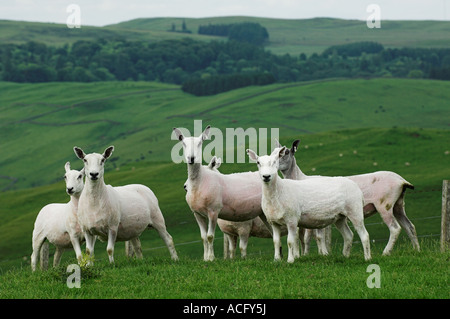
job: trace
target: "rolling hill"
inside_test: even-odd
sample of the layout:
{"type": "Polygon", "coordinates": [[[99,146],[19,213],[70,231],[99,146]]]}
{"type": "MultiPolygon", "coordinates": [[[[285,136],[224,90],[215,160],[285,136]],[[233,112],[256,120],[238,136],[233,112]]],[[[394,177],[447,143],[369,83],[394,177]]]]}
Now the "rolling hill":
{"type": "MultiPolygon", "coordinates": [[[[183,185],[187,175],[185,164],[174,164],[171,160],[171,151],[176,142],[170,139],[173,126],[184,127],[192,132],[195,120],[202,120],[203,127],[209,124],[225,132],[227,128],[278,128],[281,142],[288,145],[296,138],[302,139],[301,149],[297,154],[298,162],[306,174],[337,175],[348,175],[380,170],[396,171],[416,186],[415,191],[408,191],[406,198],[406,212],[416,226],[419,236],[436,238],[440,231],[441,180],[450,178],[450,136],[448,112],[449,83],[429,80],[374,79],[370,80],[336,80],[272,85],[264,87],[249,87],[209,97],[195,97],[184,93],[176,86],[157,83],[130,82],[21,84],[0,83],[0,147],[1,187],[3,191],[0,195],[0,269],[28,263],[31,252],[31,234],[34,220],[40,208],[51,202],[63,202],[68,200],[62,180],[64,162],[71,161],[74,168],[81,168],[82,164],[72,152],[74,144],[89,152],[100,152],[113,143],[116,149],[107,166],[106,182],[115,185],[142,183],[152,188],[159,199],[168,227],[182,256],[201,256],[198,228],[184,199],[183,185]]],[[[155,231],[143,233],[142,239],[145,254],[166,256],[167,252],[155,231]]],[[[388,231],[378,216],[367,221],[371,237],[384,246],[388,231]]],[[[225,173],[257,169],[254,164],[225,164],[219,169],[225,173]]],[[[272,244],[265,240],[253,240],[248,252],[270,250],[272,244]]],[[[100,242],[98,252],[99,259],[105,253],[100,242]]],[[[64,258],[72,258],[68,252],[64,258]]]]}
{"type": "Polygon", "coordinates": [[[215,37],[196,34],[199,25],[216,24],[226,24],[242,22],[258,22],[268,30],[270,38],[266,48],[276,54],[284,54],[288,53],[292,55],[320,53],[330,46],[335,45],[361,41],[373,41],[378,42],[389,48],[411,47],[424,48],[435,47],[450,48],[449,39],[450,21],[382,21],[381,29],[369,29],[365,21],[328,18],[321,18],[294,20],[276,19],[236,16],[229,17],[193,18],[146,18],[136,19],[102,27],[83,26],[79,29],[69,29],[63,24],[42,23],[17,21],[0,20],[0,28],[2,32],[0,36],[0,43],[22,43],[28,41],[38,41],[59,46],[79,40],[90,40],[122,38],[132,41],[157,41],[167,39],[179,39],[185,37],[201,40],[223,39],[223,37],[215,37]],[[184,20],[188,28],[193,33],[168,32],[174,23],[179,31],[184,20]]]}
{"type": "Polygon", "coordinates": [[[450,97],[450,83],[441,81],[386,79],[366,80],[335,80],[272,85],[261,87],[249,87],[208,97],[197,97],[184,93],[177,86],[157,83],[139,82],[61,83],[31,84],[0,83],[0,142],[0,177],[0,190],[29,188],[54,182],[60,179],[59,164],[74,160],[72,148],[76,145],[90,152],[99,152],[111,144],[115,144],[116,152],[111,169],[118,169],[121,165],[147,161],[171,161],[171,150],[174,143],[170,139],[172,127],[185,127],[192,132],[195,120],[203,120],[203,126],[209,124],[225,132],[225,128],[279,128],[280,137],[348,129],[379,128],[449,129],[448,104],[450,97]]]}

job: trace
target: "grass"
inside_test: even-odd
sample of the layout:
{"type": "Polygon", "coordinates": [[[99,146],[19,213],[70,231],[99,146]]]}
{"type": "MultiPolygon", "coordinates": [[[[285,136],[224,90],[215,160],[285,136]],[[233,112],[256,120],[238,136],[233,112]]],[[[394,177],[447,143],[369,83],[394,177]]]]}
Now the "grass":
{"type": "MultiPolygon", "coordinates": [[[[0,220],[0,298],[448,298],[448,254],[439,254],[437,241],[440,232],[441,180],[450,178],[449,151],[450,132],[448,118],[449,83],[438,81],[387,79],[326,81],[251,87],[208,97],[196,97],[183,93],[177,86],[142,82],[16,84],[0,82],[0,168],[0,175],[13,178],[0,180],[0,220]],[[355,243],[350,259],[341,257],[341,236],[333,229],[333,255],[327,258],[313,254],[291,265],[272,262],[273,247],[270,240],[251,238],[248,250],[249,260],[222,261],[222,234],[217,229],[215,248],[218,259],[213,263],[204,263],[198,227],[185,201],[184,183],[187,175],[185,164],[177,165],[170,161],[170,150],[176,142],[169,139],[173,126],[191,128],[195,118],[222,130],[232,127],[279,128],[281,144],[291,145],[293,139],[302,139],[296,160],[306,174],[342,176],[381,170],[394,170],[416,186],[406,194],[406,213],[415,225],[423,246],[422,253],[414,253],[403,231],[391,257],[380,256],[390,234],[378,214],[365,221],[373,244],[373,262],[380,265],[383,277],[381,289],[368,289],[365,284],[367,263],[363,261],[361,246],[355,243]],[[145,231],[141,237],[145,260],[128,261],[124,257],[123,242],[116,245],[114,268],[107,263],[105,243],[97,242],[95,252],[97,260],[94,272],[83,281],[82,290],[68,289],[65,285],[67,265],[75,262],[73,251],[65,252],[60,269],[32,274],[29,265],[33,224],[39,210],[48,203],[68,201],[62,180],[64,163],[70,160],[74,169],[83,166],[73,153],[72,148],[75,144],[89,151],[101,151],[112,143],[117,148],[107,164],[106,183],[116,186],[132,183],[148,185],[158,197],[169,233],[173,236],[180,259],[178,263],[171,262],[167,250],[155,231],[145,231]]],[[[225,173],[256,170],[254,163],[233,164],[225,163],[219,169],[225,173]]]]}
{"type": "Polygon", "coordinates": [[[279,128],[281,137],[349,129],[384,128],[449,129],[447,102],[450,98],[450,83],[443,81],[388,79],[369,80],[339,80],[286,84],[276,84],[264,87],[249,87],[209,97],[196,97],[183,93],[178,86],[143,82],[63,83],[30,84],[0,83],[0,124],[3,128],[0,132],[0,177],[0,190],[19,189],[47,184],[60,180],[60,163],[74,160],[72,148],[76,145],[86,150],[99,152],[112,144],[117,148],[110,169],[129,164],[152,161],[171,161],[168,143],[174,143],[169,139],[173,127],[184,127],[192,131],[194,119],[202,119],[204,127],[209,124],[225,132],[225,128],[279,128]],[[39,164],[40,170],[29,169],[39,164]]]}
{"type": "MultiPolygon", "coordinates": [[[[281,138],[281,143],[290,145],[294,139],[301,138],[302,142],[296,155],[298,163],[306,174],[337,175],[343,176],[379,170],[394,170],[416,186],[414,191],[408,190],[406,196],[406,212],[416,227],[419,236],[437,238],[440,232],[441,188],[443,179],[450,178],[450,171],[443,141],[450,140],[450,131],[425,129],[360,129],[307,134],[281,138]]],[[[157,195],[169,231],[186,256],[202,258],[202,251],[198,227],[186,203],[183,185],[187,176],[185,163],[177,165],[171,162],[138,162],[121,166],[119,170],[109,170],[105,177],[106,183],[116,186],[132,183],[139,183],[149,186],[157,195]]],[[[34,221],[39,210],[48,203],[69,201],[64,191],[64,183],[61,177],[58,183],[14,191],[3,192],[0,198],[0,217],[2,221],[0,228],[0,269],[6,270],[21,265],[28,265],[31,252],[31,236],[34,221]]],[[[378,214],[366,220],[367,228],[372,239],[384,241],[389,237],[388,229],[382,222],[378,214]]],[[[168,254],[166,249],[152,249],[164,245],[154,230],[143,233],[141,239],[144,250],[149,248],[148,254],[168,254]]],[[[224,173],[255,170],[254,164],[225,164],[219,169],[224,173]]],[[[255,244],[253,251],[257,252],[272,244],[266,240],[251,239],[255,244]]],[[[96,254],[105,254],[105,247],[99,246],[96,249],[96,254]]],[[[336,230],[333,234],[334,240],[343,241],[336,230]]],[[[62,258],[73,258],[72,253],[68,251],[62,258]]],[[[123,244],[118,244],[118,255],[122,254],[123,244]]],[[[217,252],[221,251],[219,241],[216,245],[217,252]]],[[[221,233],[217,229],[216,236],[220,239],[221,233]]],[[[79,167],[74,159],[73,167],[79,167]]],[[[112,156],[121,156],[115,152],[112,156]]],[[[406,236],[402,231],[401,238],[406,236]]],[[[113,163],[108,162],[107,167],[113,163]]]]}
{"type": "Polygon", "coordinates": [[[354,244],[351,255],[348,259],[339,254],[340,247],[335,246],[332,255],[327,257],[320,256],[316,253],[303,257],[292,264],[287,264],[285,260],[281,262],[273,262],[271,253],[260,256],[251,256],[245,260],[220,260],[206,263],[196,258],[184,257],[177,262],[171,261],[167,258],[148,256],[141,260],[128,260],[124,257],[117,257],[115,265],[110,265],[106,259],[97,261],[92,270],[82,275],[80,289],[69,289],[66,284],[67,278],[72,272],[66,273],[67,263],[46,272],[31,273],[31,269],[13,269],[2,273],[0,284],[0,298],[92,298],[208,299],[283,299],[374,298],[392,299],[399,298],[450,298],[448,288],[448,263],[449,253],[441,254],[436,241],[426,240],[421,242],[423,250],[419,253],[414,251],[402,242],[390,257],[381,256],[381,246],[373,246],[373,258],[369,263],[363,260],[361,245],[354,244]],[[366,281],[371,272],[367,272],[368,264],[376,264],[380,266],[381,274],[381,288],[367,288],[366,281]]]}

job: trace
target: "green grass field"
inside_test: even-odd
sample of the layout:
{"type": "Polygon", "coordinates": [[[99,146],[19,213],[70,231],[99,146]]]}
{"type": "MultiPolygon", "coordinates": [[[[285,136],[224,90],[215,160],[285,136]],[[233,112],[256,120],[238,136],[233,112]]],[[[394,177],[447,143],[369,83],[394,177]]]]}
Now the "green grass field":
{"type": "MultiPolygon", "coordinates": [[[[175,143],[169,139],[173,127],[184,127],[193,132],[194,120],[202,119],[204,127],[209,124],[224,131],[226,127],[237,128],[279,128],[281,137],[348,129],[385,128],[400,128],[449,130],[448,101],[450,97],[450,83],[441,81],[392,79],[375,79],[371,80],[336,80],[287,84],[278,84],[262,87],[250,87],[207,97],[197,97],[184,93],[177,86],[156,83],[136,82],[68,83],[23,84],[0,83],[0,124],[3,128],[0,132],[0,168],[0,190],[17,189],[42,185],[61,180],[61,163],[75,160],[72,148],[76,145],[90,152],[99,152],[111,144],[115,144],[116,150],[110,169],[114,169],[126,164],[151,161],[169,162],[172,147],[175,143]],[[40,170],[32,169],[37,162],[40,170]]],[[[444,142],[441,154],[447,150],[444,142]]]]}
{"type": "Polygon", "coordinates": [[[390,257],[381,257],[381,246],[371,247],[375,254],[372,262],[363,262],[361,245],[354,245],[352,256],[344,258],[336,248],[331,256],[325,257],[314,253],[291,264],[284,262],[274,262],[271,255],[251,256],[244,260],[217,260],[208,264],[197,258],[185,257],[175,263],[166,258],[149,256],[141,260],[129,260],[124,257],[117,257],[114,266],[109,265],[107,258],[97,261],[93,267],[81,271],[81,287],[69,289],[66,281],[72,272],[67,272],[68,261],[58,268],[43,272],[32,273],[29,269],[14,269],[2,273],[0,284],[0,298],[93,298],[206,299],[294,299],[302,298],[337,299],[347,298],[352,299],[371,298],[394,299],[398,298],[409,299],[445,299],[449,297],[448,284],[448,262],[449,254],[441,254],[435,242],[421,240],[422,250],[419,254],[403,243],[399,243],[398,248],[390,257]],[[380,288],[367,288],[367,279],[372,272],[366,269],[371,263],[380,266],[380,288]]]}
{"type": "MultiPolygon", "coordinates": [[[[0,209],[0,298],[329,298],[448,298],[448,254],[439,253],[440,216],[442,179],[450,179],[450,136],[448,112],[449,83],[440,81],[385,79],[368,80],[337,80],[250,87],[209,97],[196,97],[183,93],[177,86],[142,82],[16,84],[0,82],[0,174],[1,178],[0,209]],[[250,239],[248,260],[222,261],[222,234],[216,229],[215,249],[217,260],[211,264],[202,262],[203,249],[197,224],[185,201],[183,185],[187,176],[186,165],[170,162],[170,152],[176,141],[169,140],[173,126],[192,129],[195,118],[222,130],[228,127],[280,128],[280,142],[289,145],[299,137],[302,142],[296,155],[298,163],[306,174],[349,175],[380,170],[393,170],[417,187],[406,194],[406,213],[416,226],[423,252],[413,252],[406,234],[402,233],[391,257],[381,257],[389,233],[378,214],[366,220],[374,259],[369,263],[363,261],[361,245],[356,242],[348,260],[341,256],[342,238],[333,228],[333,254],[327,258],[319,256],[313,246],[313,254],[290,265],[273,262],[273,245],[270,239],[250,239]],[[73,168],[81,168],[83,163],[74,156],[72,148],[75,144],[90,152],[100,152],[113,143],[116,149],[107,165],[105,182],[115,186],[140,182],[152,188],[160,202],[168,230],[173,236],[180,259],[178,263],[171,262],[167,250],[155,231],[145,231],[141,237],[144,261],[125,260],[123,243],[116,244],[116,267],[108,266],[105,243],[96,243],[96,265],[83,281],[81,289],[68,289],[65,283],[67,265],[75,262],[73,251],[65,252],[60,269],[32,274],[29,264],[33,224],[39,209],[50,202],[68,202],[62,178],[64,162],[71,161],[73,168]],[[371,263],[379,264],[382,272],[382,289],[368,289],[366,268],[371,263]]],[[[256,170],[255,163],[225,164],[219,169],[225,173],[256,170]]]]}

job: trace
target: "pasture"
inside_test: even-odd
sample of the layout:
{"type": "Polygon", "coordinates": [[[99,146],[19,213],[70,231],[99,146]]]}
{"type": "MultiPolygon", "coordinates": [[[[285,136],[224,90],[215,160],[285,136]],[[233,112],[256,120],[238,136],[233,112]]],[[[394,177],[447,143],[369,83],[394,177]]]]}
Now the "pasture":
{"type": "MultiPolygon", "coordinates": [[[[208,97],[195,97],[185,94],[176,86],[153,83],[116,82],[89,84],[70,83],[30,84],[0,83],[1,97],[1,175],[12,177],[2,179],[0,199],[0,298],[448,298],[448,253],[439,253],[441,192],[442,180],[450,178],[450,135],[448,117],[449,86],[447,82],[419,80],[376,79],[335,81],[271,85],[267,87],[251,87],[208,97]],[[169,139],[172,127],[185,127],[192,131],[194,118],[221,129],[228,127],[279,127],[281,144],[289,145],[298,137],[302,141],[296,155],[298,163],[305,174],[341,176],[381,170],[393,170],[417,187],[406,192],[406,213],[416,227],[422,251],[415,252],[403,230],[391,256],[380,256],[390,234],[378,215],[365,220],[371,241],[372,261],[364,262],[361,244],[355,241],[349,260],[342,256],[342,237],[333,229],[332,256],[318,256],[315,244],[311,256],[302,257],[291,265],[286,263],[287,247],[283,236],[284,260],[279,263],[273,262],[273,245],[270,239],[250,239],[247,260],[222,260],[222,234],[216,229],[215,262],[205,263],[202,259],[203,249],[197,224],[186,203],[183,185],[187,176],[186,165],[170,162],[170,151],[176,142],[169,139]],[[172,262],[163,242],[154,230],[144,232],[141,238],[144,260],[126,260],[121,242],[116,245],[116,262],[114,266],[108,264],[105,243],[96,243],[95,267],[86,273],[79,290],[66,288],[66,266],[76,261],[72,250],[64,253],[60,269],[31,273],[29,262],[33,224],[39,209],[49,202],[68,202],[62,179],[65,161],[71,161],[73,169],[81,169],[82,163],[73,155],[72,146],[77,145],[90,152],[100,152],[112,143],[117,148],[106,167],[105,182],[116,186],[139,182],[150,187],[158,197],[168,230],[173,237],[180,261],[172,262]],[[381,271],[381,288],[369,289],[366,284],[368,264],[379,264],[381,271]]],[[[254,163],[225,164],[219,170],[224,173],[257,170],[254,163]]]]}

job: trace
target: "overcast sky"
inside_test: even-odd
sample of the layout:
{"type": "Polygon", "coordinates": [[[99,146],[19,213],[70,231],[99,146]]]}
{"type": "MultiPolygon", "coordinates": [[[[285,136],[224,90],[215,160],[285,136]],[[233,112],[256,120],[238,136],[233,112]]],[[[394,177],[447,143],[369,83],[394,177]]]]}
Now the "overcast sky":
{"type": "Polygon", "coordinates": [[[69,4],[77,4],[81,12],[81,25],[103,26],[137,18],[164,17],[209,17],[239,15],[275,18],[298,19],[321,17],[333,17],[337,18],[366,20],[369,15],[366,10],[369,4],[376,4],[380,7],[381,19],[390,20],[450,20],[450,0],[0,0],[0,19],[63,23],[65,24],[70,13],[65,12],[69,4]]]}

